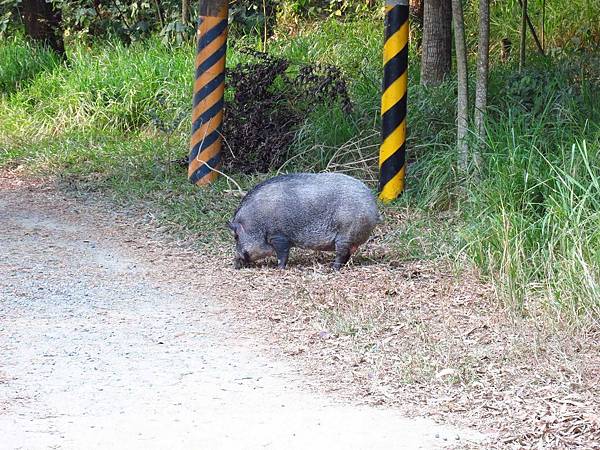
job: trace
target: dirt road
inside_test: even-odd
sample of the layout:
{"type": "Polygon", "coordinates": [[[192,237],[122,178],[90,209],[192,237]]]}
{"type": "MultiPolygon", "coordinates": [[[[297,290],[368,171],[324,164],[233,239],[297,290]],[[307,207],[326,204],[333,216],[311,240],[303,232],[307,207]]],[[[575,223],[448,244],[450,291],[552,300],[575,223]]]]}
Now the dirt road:
{"type": "Polygon", "coordinates": [[[16,179],[1,179],[0,188],[0,449],[80,448],[195,448],[361,448],[429,449],[462,444],[477,437],[476,433],[437,425],[428,420],[405,419],[392,410],[348,404],[318,393],[290,363],[274,358],[269,348],[244,331],[244,324],[237,324],[223,305],[208,292],[198,292],[189,281],[201,276],[190,262],[190,250],[165,241],[133,217],[63,197],[51,188],[33,187],[16,179]]]}

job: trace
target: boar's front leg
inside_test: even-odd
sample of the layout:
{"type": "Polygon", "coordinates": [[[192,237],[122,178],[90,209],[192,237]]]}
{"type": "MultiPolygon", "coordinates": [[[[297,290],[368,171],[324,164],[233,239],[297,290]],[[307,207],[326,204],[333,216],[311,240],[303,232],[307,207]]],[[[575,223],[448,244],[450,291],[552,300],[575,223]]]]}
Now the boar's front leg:
{"type": "Polygon", "coordinates": [[[269,243],[274,249],[276,253],[278,261],[278,268],[285,269],[287,262],[291,245],[289,239],[282,235],[274,235],[269,239],[269,243]]]}

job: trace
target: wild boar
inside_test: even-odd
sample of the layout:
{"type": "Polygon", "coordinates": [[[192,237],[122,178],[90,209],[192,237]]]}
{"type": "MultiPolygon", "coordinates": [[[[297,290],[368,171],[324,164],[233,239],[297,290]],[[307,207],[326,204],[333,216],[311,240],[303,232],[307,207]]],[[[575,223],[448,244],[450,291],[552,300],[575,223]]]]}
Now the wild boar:
{"type": "Polygon", "coordinates": [[[294,247],[335,252],[334,270],[338,270],[347,263],[350,257],[368,238],[380,219],[375,198],[369,188],[359,180],[343,174],[333,173],[299,173],[278,176],[264,181],[249,191],[242,201],[229,225],[234,234],[236,245],[234,267],[238,269],[263,258],[276,255],[279,268],[285,269],[290,249],[294,247]]]}

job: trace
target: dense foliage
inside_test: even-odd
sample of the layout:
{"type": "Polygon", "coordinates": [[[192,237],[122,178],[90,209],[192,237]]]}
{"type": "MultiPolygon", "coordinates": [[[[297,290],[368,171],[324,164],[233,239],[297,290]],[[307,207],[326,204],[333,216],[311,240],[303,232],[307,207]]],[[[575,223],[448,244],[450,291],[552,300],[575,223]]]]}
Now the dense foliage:
{"type": "MultiPolygon", "coordinates": [[[[194,24],[196,20],[197,1],[165,0],[135,0],[131,1],[115,0],[50,0],[62,13],[63,28],[70,37],[78,39],[117,38],[127,43],[147,38],[154,33],[159,33],[165,42],[181,42],[194,36],[194,24]]],[[[266,24],[271,32],[277,15],[284,21],[296,21],[301,18],[309,18],[367,13],[373,10],[375,4],[369,1],[347,0],[236,0],[230,3],[230,20],[234,27],[234,31],[262,33],[266,24]]],[[[21,9],[21,0],[4,0],[0,5],[0,35],[16,31],[22,27],[21,9]]]]}
{"type": "MultiPolygon", "coordinates": [[[[192,16],[193,10],[189,11],[187,17],[182,17],[181,6],[182,2],[173,0],[147,1],[97,0],[77,0],[73,1],[59,0],[53,0],[54,5],[61,11],[63,28],[68,36],[76,39],[87,38],[116,38],[129,42],[149,37],[153,33],[159,32],[172,39],[180,39],[193,36],[194,28],[188,25],[193,22],[192,16]]],[[[2,3],[0,7],[0,32],[6,33],[17,30],[21,27],[21,0],[9,0],[2,3]]]]}

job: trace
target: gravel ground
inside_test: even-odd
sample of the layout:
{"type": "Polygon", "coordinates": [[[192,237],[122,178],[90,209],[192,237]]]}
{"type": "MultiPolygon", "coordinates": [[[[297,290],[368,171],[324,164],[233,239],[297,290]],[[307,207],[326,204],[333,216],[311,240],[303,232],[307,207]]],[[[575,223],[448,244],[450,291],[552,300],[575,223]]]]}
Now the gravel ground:
{"type": "Polygon", "coordinates": [[[483,438],[474,431],[439,425],[428,419],[406,419],[395,409],[370,407],[322,392],[317,382],[254,333],[260,326],[242,323],[227,304],[194,282],[203,278],[190,247],[161,235],[141,218],[123,211],[109,211],[96,202],[82,202],[63,196],[47,184],[37,184],[4,175],[0,180],[0,445],[0,449],[80,448],[372,448],[425,449],[458,446],[483,438]]]}

